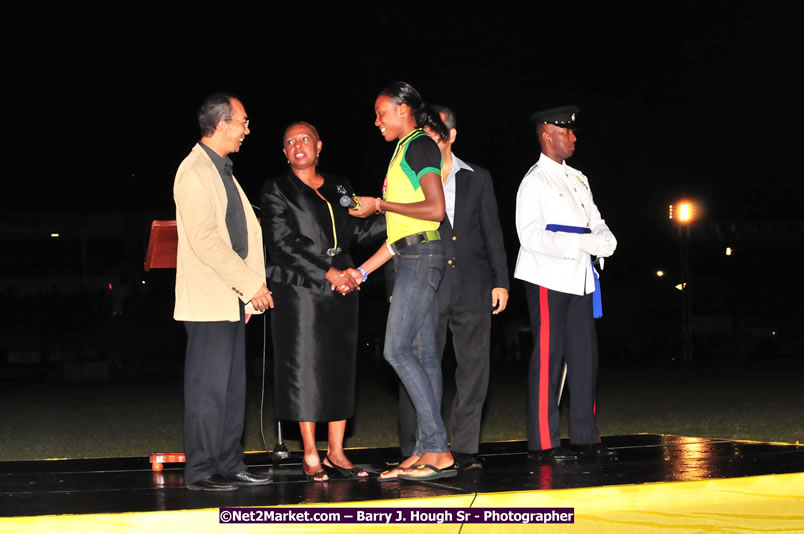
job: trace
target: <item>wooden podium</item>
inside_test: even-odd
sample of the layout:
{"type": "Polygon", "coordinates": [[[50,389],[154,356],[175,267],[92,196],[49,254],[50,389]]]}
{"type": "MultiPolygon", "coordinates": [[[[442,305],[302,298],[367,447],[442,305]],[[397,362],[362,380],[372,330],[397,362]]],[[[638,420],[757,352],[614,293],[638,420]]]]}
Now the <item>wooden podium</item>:
{"type": "Polygon", "coordinates": [[[160,268],[176,268],[177,258],[177,248],[178,238],[175,220],[154,220],[152,223],[147,250],[144,266],[145,271],[160,268]]]}

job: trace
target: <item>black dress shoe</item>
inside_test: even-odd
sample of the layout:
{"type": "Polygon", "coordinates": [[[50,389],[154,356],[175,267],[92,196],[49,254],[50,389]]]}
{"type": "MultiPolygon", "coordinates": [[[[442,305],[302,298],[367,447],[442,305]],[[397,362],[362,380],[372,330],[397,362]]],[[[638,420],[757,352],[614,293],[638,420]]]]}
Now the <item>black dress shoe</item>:
{"type": "Polygon", "coordinates": [[[186,484],[187,489],[197,491],[213,491],[220,492],[233,491],[237,490],[237,486],[228,482],[217,480],[214,477],[210,476],[191,483],[186,484]]]}
{"type": "Polygon", "coordinates": [[[472,454],[464,453],[452,452],[456,468],[464,470],[478,469],[482,469],[482,463],[478,460],[476,456],[472,454]]]}
{"type": "Polygon", "coordinates": [[[612,459],[616,457],[615,451],[604,446],[600,443],[594,443],[596,444],[576,445],[571,446],[574,451],[576,451],[579,456],[588,458],[605,459],[612,459]]]}
{"type": "Polygon", "coordinates": [[[226,482],[239,486],[259,486],[268,484],[272,482],[272,476],[268,475],[261,475],[247,471],[243,471],[233,476],[226,479],[226,482]]]}
{"type": "Polygon", "coordinates": [[[528,450],[528,458],[534,460],[541,462],[568,461],[577,460],[577,455],[563,447],[556,447],[551,449],[541,450],[528,450]]]}

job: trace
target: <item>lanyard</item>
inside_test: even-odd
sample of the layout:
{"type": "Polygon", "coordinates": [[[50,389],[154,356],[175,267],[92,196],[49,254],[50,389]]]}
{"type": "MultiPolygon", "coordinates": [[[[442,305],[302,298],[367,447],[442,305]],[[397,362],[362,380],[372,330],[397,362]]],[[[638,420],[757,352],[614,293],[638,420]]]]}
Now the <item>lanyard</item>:
{"type": "Polygon", "coordinates": [[[327,255],[334,256],[340,252],[340,248],[338,247],[338,243],[335,220],[334,219],[334,214],[331,205],[321,193],[317,190],[314,192],[326,203],[329,210],[331,220],[334,243],[333,247],[327,250],[327,255]]]}

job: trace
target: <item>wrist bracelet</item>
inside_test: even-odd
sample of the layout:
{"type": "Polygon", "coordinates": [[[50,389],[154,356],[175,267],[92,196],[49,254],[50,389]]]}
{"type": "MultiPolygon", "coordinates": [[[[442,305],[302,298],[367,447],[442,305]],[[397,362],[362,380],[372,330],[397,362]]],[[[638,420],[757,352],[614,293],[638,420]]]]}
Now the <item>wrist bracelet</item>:
{"type": "Polygon", "coordinates": [[[380,208],[381,208],[380,202],[381,202],[379,197],[376,198],[375,207],[375,214],[381,214],[382,212],[380,208]]]}
{"type": "Polygon", "coordinates": [[[361,266],[357,267],[357,269],[361,274],[362,274],[363,278],[364,283],[367,279],[368,278],[368,274],[365,269],[361,266]]]}

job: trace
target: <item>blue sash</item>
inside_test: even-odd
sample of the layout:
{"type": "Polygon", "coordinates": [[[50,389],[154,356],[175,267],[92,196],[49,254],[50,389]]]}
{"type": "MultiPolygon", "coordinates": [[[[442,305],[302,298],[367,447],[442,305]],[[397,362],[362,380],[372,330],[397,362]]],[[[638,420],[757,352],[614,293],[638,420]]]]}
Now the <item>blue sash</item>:
{"type": "MultiPolygon", "coordinates": [[[[600,283],[592,262],[593,276],[594,274],[595,290],[593,296],[593,317],[598,318],[602,317],[602,303],[600,283]]],[[[579,233],[577,234],[591,233],[591,229],[584,227],[555,224],[546,224],[546,230],[556,232],[579,233]]],[[[592,261],[590,257],[590,262],[592,261]]]]}

